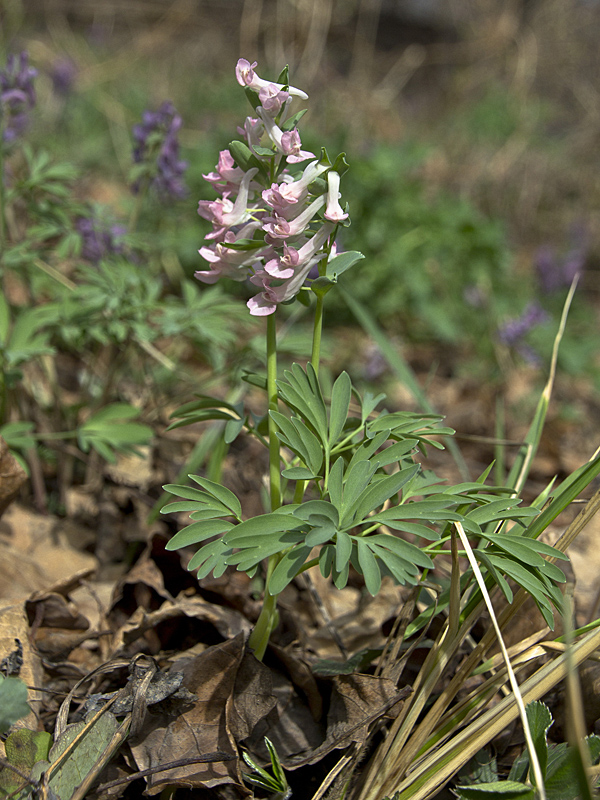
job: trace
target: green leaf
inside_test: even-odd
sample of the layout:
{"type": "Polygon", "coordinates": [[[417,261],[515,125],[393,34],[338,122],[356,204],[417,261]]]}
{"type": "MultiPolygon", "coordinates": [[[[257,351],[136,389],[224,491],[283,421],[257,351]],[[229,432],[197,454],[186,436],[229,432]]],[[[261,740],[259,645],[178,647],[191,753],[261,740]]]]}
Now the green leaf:
{"type": "Polygon", "coordinates": [[[338,531],[336,538],[335,549],[335,568],[338,573],[342,573],[348,566],[352,550],[352,539],[349,534],[343,531],[338,531]]]}
{"type": "Polygon", "coordinates": [[[358,537],[354,537],[357,547],[358,563],[365,580],[366,588],[373,597],[377,595],[381,586],[381,575],[377,560],[372,550],[369,545],[369,540],[358,537]]]}
{"type": "MultiPolygon", "coordinates": [[[[374,434],[372,438],[365,438],[355,450],[348,465],[348,469],[352,468],[357,461],[369,460],[382,445],[388,440],[389,430],[385,430],[374,434]]],[[[372,460],[380,464],[380,458],[381,454],[378,454],[376,459],[372,460]]]]}
{"type": "Polygon", "coordinates": [[[319,476],[314,474],[313,471],[305,467],[290,467],[282,471],[282,476],[289,480],[309,480],[318,478],[319,476]]]}
{"type": "Polygon", "coordinates": [[[7,342],[11,316],[9,305],[4,294],[5,293],[0,293],[0,344],[4,346],[7,342]]]}
{"type": "Polygon", "coordinates": [[[61,798],[71,798],[77,786],[82,782],[98,761],[101,755],[111,740],[118,727],[118,723],[115,716],[109,710],[90,726],[85,721],[69,725],[57,740],[51,749],[49,755],[50,763],[54,763],[85,729],[85,733],[74,747],[59,769],[54,771],[49,780],[49,786],[56,795],[61,798]]]}
{"type": "Polygon", "coordinates": [[[187,569],[190,571],[198,570],[197,576],[199,580],[206,577],[212,570],[216,579],[224,573],[227,567],[227,558],[232,549],[227,546],[222,536],[206,544],[196,552],[188,564],[187,569]]]}
{"type": "Polygon", "coordinates": [[[278,438],[303,460],[308,468],[313,474],[318,475],[323,461],[323,453],[321,445],[318,440],[301,419],[294,417],[290,420],[279,412],[271,411],[270,415],[279,427],[278,438]]]}
{"type": "Polygon", "coordinates": [[[190,474],[188,477],[203,488],[209,494],[220,502],[229,509],[238,519],[241,518],[242,511],[240,502],[234,493],[222,485],[209,480],[200,476],[190,474]]]}
{"type": "Polygon", "coordinates": [[[6,756],[8,761],[23,772],[28,774],[37,762],[48,760],[50,750],[52,743],[52,736],[45,731],[35,732],[24,727],[15,731],[8,736],[5,743],[6,756]]]}
{"type": "Polygon", "coordinates": [[[207,519],[216,517],[220,517],[227,513],[226,509],[219,503],[212,506],[209,504],[204,505],[194,501],[180,501],[166,504],[160,509],[160,513],[173,513],[190,512],[190,519],[207,519]]]}
{"type": "Polygon", "coordinates": [[[0,733],[5,733],[15,722],[29,714],[31,710],[27,702],[28,693],[27,687],[23,681],[15,677],[10,677],[4,678],[0,673],[0,733]]]}
{"type": "Polygon", "coordinates": [[[236,140],[229,143],[228,148],[234,160],[243,171],[246,172],[251,168],[258,167],[264,175],[264,167],[255,155],[250,150],[246,144],[240,141],[236,140]]]}
{"type": "Polygon", "coordinates": [[[233,528],[233,524],[222,520],[206,520],[204,521],[194,522],[177,533],[169,540],[165,546],[167,550],[175,550],[199,543],[215,536],[225,533],[233,528]]]}
{"type": "Polygon", "coordinates": [[[343,499],[343,486],[344,464],[344,459],[340,456],[334,463],[330,470],[328,484],[328,492],[332,503],[341,514],[343,499]]]}
{"type": "Polygon", "coordinates": [[[340,254],[328,261],[326,268],[326,277],[336,277],[344,273],[359,261],[365,258],[363,254],[357,251],[348,251],[340,254]]]}
{"type": "Polygon", "coordinates": [[[10,448],[21,449],[27,449],[36,446],[36,439],[30,435],[36,426],[31,422],[15,422],[9,423],[0,427],[0,434],[10,448]]]}
{"type": "Polygon", "coordinates": [[[513,781],[497,781],[499,782],[477,784],[472,786],[457,786],[455,790],[461,800],[535,800],[535,793],[533,787],[513,781]]]}
{"type": "Polygon", "coordinates": [[[277,533],[298,528],[302,523],[291,513],[284,511],[279,512],[273,512],[251,518],[233,527],[229,532],[225,538],[228,544],[233,547],[247,546],[243,542],[250,542],[254,537],[261,536],[266,536],[277,533]]]}
{"type": "Polygon", "coordinates": [[[368,485],[376,469],[377,465],[367,460],[356,462],[347,469],[344,478],[343,500],[340,516],[340,522],[343,526],[349,518],[351,519],[354,507],[356,506],[356,498],[361,495],[368,485]]]}
{"type": "Polygon", "coordinates": [[[312,365],[309,361],[305,372],[299,364],[293,364],[291,370],[284,372],[285,381],[278,381],[277,385],[281,399],[288,405],[297,412],[304,422],[312,426],[324,445],[327,443],[327,415],[325,405],[316,374],[312,365]]]}
{"type": "Polygon", "coordinates": [[[304,423],[303,421],[293,416],[291,420],[293,425],[296,429],[303,443],[306,454],[306,463],[308,467],[314,474],[319,475],[324,458],[322,446],[317,438],[304,423]]]}
{"type": "Polygon", "coordinates": [[[343,430],[344,424],[347,418],[350,404],[352,386],[350,378],[344,370],[338,377],[333,385],[331,397],[329,424],[329,447],[331,448],[337,441],[343,430]]]}
{"type": "Polygon", "coordinates": [[[368,539],[371,546],[376,545],[392,552],[408,562],[411,566],[418,567],[418,566],[429,569],[433,568],[433,563],[430,557],[417,546],[391,534],[378,533],[369,535],[368,539]]]}
{"type": "MultiPolygon", "coordinates": [[[[240,551],[227,556],[227,564],[236,565],[238,570],[246,571],[264,559],[283,552],[296,545],[304,542],[305,537],[302,531],[285,531],[275,535],[265,535],[246,542],[240,551]]],[[[238,546],[237,541],[234,546],[238,546]]]]}
{"type": "Polygon", "coordinates": [[[406,468],[385,477],[374,476],[370,486],[361,494],[348,512],[348,518],[354,517],[357,521],[366,522],[369,513],[385,503],[388,499],[397,494],[404,485],[415,476],[420,468],[418,464],[411,467],[406,468]]]}
{"type": "MultiPolygon", "coordinates": [[[[547,706],[543,703],[539,701],[535,701],[527,705],[526,713],[529,726],[535,749],[543,776],[545,776],[548,762],[548,754],[547,733],[553,722],[552,716],[547,706]]],[[[530,775],[530,779],[534,776],[530,775]]]]}
{"type": "Polygon", "coordinates": [[[270,578],[268,586],[269,594],[273,595],[277,595],[294,579],[309,556],[312,549],[311,545],[300,544],[283,555],[280,561],[275,568],[270,578]]]}

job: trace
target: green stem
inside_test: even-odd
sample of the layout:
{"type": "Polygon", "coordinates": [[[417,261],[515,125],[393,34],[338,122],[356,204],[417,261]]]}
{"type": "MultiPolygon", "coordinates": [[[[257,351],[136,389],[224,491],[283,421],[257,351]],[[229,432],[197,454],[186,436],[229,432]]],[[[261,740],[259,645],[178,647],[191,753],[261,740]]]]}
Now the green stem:
{"type": "MultiPolygon", "coordinates": [[[[269,558],[265,583],[265,594],[262,609],[255,627],[250,636],[248,644],[257,659],[262,660],[271,634],[278,622],[277,601],[277,596],[269,594],[269,584],[270,578],[281,557],[278,553],[269,558]]],[[[267,383],[268,411],[277,411],[278,407],[277,384],[277,334],[275,313],[267,316],[267,383]]],[[[271,510],[275,512],[281,505],[280,449],[274,421],[269,414],[268,421],[270,483],[270,492],[271,510]]]]}
{"type": "MultiPolygon", "coordinates": [[[[277,336],[275,314],[267,316],[267,383],[268,405],[269,412],[278,410],[277,381],[277,336]]],[[[276,432],[277,428],[269,413],[268,422],[270,481],[270,490],[271,510],[275,511],[281,504],[280,448],[276,432]]]]}
{"type": "Polygon", "coordinates": [[[138,191],[135,198],[135,202],[129,218],[128,225],[129,233],[134,233],[137,227],[138,222],[143,206],[148,185],[147,186],[147,181],[138,187],[138,191]]]}
{"type": "Polygon", "coordinates": [[[4,255],[6,248],[6,203],[5,190],[4,167],[3,127],[1,117],[1,110],[0,112],[0,277],[2,277],[4,264],[4,255]]]}
{"type": "Polygon", "coordinates": [[[318,377],[319,369],[323,319],[324,296],[318,293],[316,303],[312,346],[311,363],[318,377]]]}

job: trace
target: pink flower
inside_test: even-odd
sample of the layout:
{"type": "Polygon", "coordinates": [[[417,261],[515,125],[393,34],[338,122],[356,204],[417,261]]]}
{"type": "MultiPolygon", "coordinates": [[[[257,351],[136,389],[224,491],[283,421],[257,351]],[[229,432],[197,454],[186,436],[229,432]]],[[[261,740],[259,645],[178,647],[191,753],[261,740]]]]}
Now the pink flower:
{"type": "Polygon", "coordinates": [[[249,117],[247,117],[242,128],[238,126],[237,131],[244,136],[247,142],[248,146],[251,150],[260,145],[260,140],[264,132],[264,126],[262,120],[249,117]]]}
{"type": "Polygon", "coordinates": [[[294,180],[289,176],[284,175],[281,184],[273,183],[270,189],[266,189],[262,193],[263,200],[279,215],[285,217],[293,210],[293,206],[305,200],[308,195],[308,187],[327,167],[314,160],[305,168],[301,178],[294,180]]]}
{"type": "Polygon", "coordinates": [[[321,249],[334,228],[332,224],[325,223],[321,228],[297,253],[297,263],[293,275],[276,288],[269,283],[271,277],[266,270],[256,274],[250,281],[263,286],[263,291],[248,301],[247,305],[252,316],[265,316],[274,313],[278,304],[286,301],[292,298],[299,292],[311,270],[323,257],[321,249]]]}
{"type": "Polygon", "coordinates": [[[285,103],[292,99],[288,91],[282,91],[275,83],[270,83],[265,86],[261,87],[258,93],[261,106],[273,116],[277,115],[285,103]]]}
{"type": "Polygon", "coordinates": [[[266,247],[260,250],[246,251],[235,250],[226,246],[227,243],[231,243],[246,238],[251,238],[255,231],[261,224],[255,220],[242,227],[237,233],[230,231],[225,233],[223,243],[217,243],[212,247],[202,247],[198,252],[210,265],[210,270],[196,271],[194,276],[203,282],[211,284],[216,282],[221,276],[226,276],[238,281],[244,280],[248,275],[250,268],[269,252],[270,248],[266,247]]]}
{"type": "Polygon", "coordinates": [[[301,143],[299,133],[295,127],[293,131],[283,132],[275,122],[263,108],[258,107],[257,111],[264,124],[265,130],[269,138],[275,145],[278,151],[286,156],[287,163],[297,163],[315,157],[313,153],[301,150],[301,143]]]}
{"type": "Polygon", "coordinates": [[[250,182],[257,172],[259,168],[252,168],[246,172],[239,186],[239,193],[234,204],[229,198],[227,193],[215,201],[199,201],[198,208],[199,215],[210,221],[217,227],[229,227],[247,222],[251,215],[247,207],[250,182]]]}
{"type": "Polygon", "coordinates": [[[271,277],[282,279],[287,279],[292,277],[296,268],[300,261],[300,255],[299,251],[292,247],[288,247],[284,242],[284,254],[267,262],[264,269],[271,277]]]}
{"type": "MultiPolygon", "coordinates": [[[[250,63],[246,59],[240,58],[237,63],[236,68],[236,76],[238,83],[242,86],[248,86],[252,89],[258,92],[261,88],[272,85],[281,91],[284,87],[283,84],[277,84],[261,79],[253,70],[257,66],[257,62],[250,63]]],[[[296,96],[302,99],[308,99],[308,95],[303,91],[290,86],[287,91],[292,95],[296,96]]]]}
{"type": "Polygon", "coordinates": [[[328,181],[327,204],[324,215],[327,220],[337,223],[348,218],[349,215],[343,211],[339,203],[339,199],[341,195],[339,191],[340,180],[340,176],[336,171],[330,170],[327,176],[328,181]]]}
{"type": "Polygon", "coordinates": [[[267,235],[267,239],[271,244],[275,243],[271,240],[285,239],[297,236],[304,232],[306,228],[317,212],[325,204],[325,198],[322,196],[316,198],[308,207],[293,219],[287,220],[276,213],[270,217],[265,217],[263,227],[267,235]]]}
{"type": "Polygon", "coordinates": [[[219,160],[214,172],[207,174],[203,174],[203,178],[214,186],[215,190],[222,193],[226,191],[232,192],[240,183],[244,176],[244,171],[240,168],[234,166],[235,162],[228,149],[224,150],[219,153],[219,160]]]}

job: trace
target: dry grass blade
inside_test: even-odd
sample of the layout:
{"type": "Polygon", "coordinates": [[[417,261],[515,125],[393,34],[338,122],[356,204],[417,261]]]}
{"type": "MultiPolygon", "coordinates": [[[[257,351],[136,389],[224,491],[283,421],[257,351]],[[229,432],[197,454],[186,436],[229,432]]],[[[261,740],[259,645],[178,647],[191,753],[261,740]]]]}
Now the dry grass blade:
{"type": "MultiPolygon", "coordinates": [[[[394,800],[428,800],[438,788],[442,786],[483,747],[502,731],[518,716],[518,710],[513,694],[505,698],[496,706],[483,714],[466,728],[460,732],[444,747],[423,759],[402,782],[386,782],[382,784],[380,797],[398,792],[394,800]]],[[[568,670],[567,654],[565,652],[548,664],[542,667],[520,687],[524,703],[528,704],[541,698],[567,676],[568,670]]],[[[600,630],[593,630],[574,645],[572,654],[575,667],[584,662],[600,645],[600,630]]]]}
{"type": "Polygon", "coordinates": [[[474,554],[464,530],[460,522],[455,522],[455,526],[472,568],[482,593],[491,618],[502,653],[513,693],[521,718],[537,787],[541,800],[545,800],[546,795],[543,775],[527,718],[524,702],[511,663],[485,582],[474,554]]]}

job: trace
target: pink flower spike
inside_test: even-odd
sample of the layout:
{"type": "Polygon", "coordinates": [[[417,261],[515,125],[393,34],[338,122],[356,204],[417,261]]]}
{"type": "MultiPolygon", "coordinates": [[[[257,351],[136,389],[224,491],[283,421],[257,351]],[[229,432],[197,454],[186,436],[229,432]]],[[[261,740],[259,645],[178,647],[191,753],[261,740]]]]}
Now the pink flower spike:
{"type": "Polygon", "coordinates": [[[339,203],[339,199],[341,195],[339,191],[340,179],[340,175],[336,172],[332,170],[328,172],[327,178],[328,182],[327,203],[326,209],[324,215],[327,220],[337,223],[348,218],[349,215],[343,211],[339,203]]]}
{"type": "MultiPolygon", "coordinates": [[[[281,91],[285,85],[270,82],[262,79],[253,71],[257,65],[257,61],[251,64],[246,59],[240,58],[237,63],[236,68],[236,79],[241,86],[248,86],[257,92],[262,88],[271,84],[281,91]]],[[[288,87],[287,91],[291,94],[305,100],[309,98],[305,92],[294,87],[288,87]]]]}

